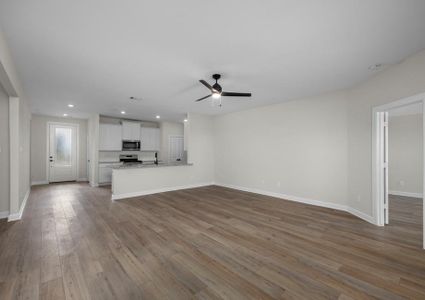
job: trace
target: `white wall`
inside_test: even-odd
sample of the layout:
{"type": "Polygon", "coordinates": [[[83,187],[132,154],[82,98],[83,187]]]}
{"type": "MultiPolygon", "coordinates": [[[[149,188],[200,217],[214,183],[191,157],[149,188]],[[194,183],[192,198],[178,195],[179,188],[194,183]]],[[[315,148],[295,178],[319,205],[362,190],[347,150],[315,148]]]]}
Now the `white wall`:
{"type": "Polygon", "coordinates": [[[425,50],[398,64],[390,67],[378,73],[374,77],[349,91],[348,112],[348,135],[349,139],[348,144],[348,161],[349,165],[348,174],[349,189],[348,190],[348,200],[350,206],[371,216],[373,215],[372,186],[372,107],[380,105],[421,93],[425,92],[425,50]]]}
{"type": "Polygon", "coordinates": [[[9,163],[8,167],[9,171],[8,179],[9,183],[9,220],[15,220],[20,218],[24,208],[23,204],[30,189],[29,179],[30,173],[30,127],[29,125],[31,116],[28,101],[23,90],[17,74],[15,66],[4,35],[0,29],[0,84],[9,98],[9,103],[7,112],[9,121],[7,146],[9,149],[9,163]]]}
{"type": "Polygon", "coordinates": [[[47,122],[57,122],[77,124],[79,125],[79,147],[78,151],[79,161],[79,170],[78,179],[87,179],[87,130],[88,122],[84,119],[66,118],[37,115],[33,114],[31,122],[31,182],[34,184],[46,182],[48,181],[46,166],[48,156],[47,141],[47,122]]]}
{"type": "Polygon", "coordinates": [[[389,137],[388,141],[389,147],[389,187],[390,193],[399,193],[415,194],[422,195],[423,176],[422,172],[423,166],[423,131],[422,114],[416,114],[414,115],[398,116],[390,117],[389,122],[389,137]]]}
{"type": "Polygon", "coordinates": [[[0,167],[0,218],[8,216],[9,206],[9,183],[10,185],[9,178],[9,120],[8,116],[9,110],[9,97],[5,92],[0,83],[0,167]]]}
{"type": "Polygon", "coordinates": [[[88,176],[89,182],[91,186],[98,186],[98,176],[99,171],[98,167],[99,155],[99,126],[100,118],[99,114],[91,114],[88,120],[88,126],[87,124],[88,129],[87,133],[89,142],[87,146],[88,148],[88,172],[89,172],[88,176]]]}
{"type": "Polygon", "coordinates": [[[214,150],[214,134],[213,117],[199,114],[190,113],[188,115],[188,119],[186,131],[188,135],[188,155],[187,159],[189,163],[193,163],[195,166],[194,171],[192,176],[202,182],[213,182],[214,180],[215,161],[214,150]]]}
{"type": "Polygon", "coordinates": [[[161,122],[160,125],[160,131],[161,141],[160,146],[159,159],[163,160],[164,161],[168,161],[169,159],[169,136],[177,135],[180,136],[184,136],[184,132],[183,123],[169,122],[161,122]]]}
{"type": "Polygon", "coordinates": [[[344,206],[347,200],[347,110],[346,95],[340,92],[315,97],[219,116],[214,119],[215,145],[215,180],[220,184],[246,188],[321,201],[344,206]]]}
{"type": "Polygon", "coordinates": [[[20,100],[19,111],[19,208],[27,195],[30,190],[30,143],[31,121],[31,113],[29,107],[20,100]]]}
{"type": "Polygon", "coordinates": [[[396,65],[390,66],[355,87],[343,91],[266,107],[215,117],[216,181],[220,183],[314,200],[348,206],[350,210],[359,214],[369,220],[373,220],[372,183],[372,107],[425,92],[425,50],[396,65]]]}

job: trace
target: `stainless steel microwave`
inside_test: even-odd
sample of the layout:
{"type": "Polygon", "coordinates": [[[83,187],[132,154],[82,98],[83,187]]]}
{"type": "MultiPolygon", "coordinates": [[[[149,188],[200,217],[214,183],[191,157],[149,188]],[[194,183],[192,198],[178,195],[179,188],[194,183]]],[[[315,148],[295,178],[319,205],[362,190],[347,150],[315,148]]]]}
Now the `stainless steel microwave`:
{"type": "Polygon", "coordinates": [[[122,143],[122,151],[140,151],[140,141],[132,140],[123,140],[122,143]]]}

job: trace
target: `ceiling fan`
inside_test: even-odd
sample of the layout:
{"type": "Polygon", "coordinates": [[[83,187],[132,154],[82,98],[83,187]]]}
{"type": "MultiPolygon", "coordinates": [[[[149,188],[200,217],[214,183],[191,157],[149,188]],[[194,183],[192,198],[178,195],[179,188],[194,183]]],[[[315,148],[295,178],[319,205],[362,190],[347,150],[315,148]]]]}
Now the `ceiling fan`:
{"type": "MultiPolygon", "coordinates": [[[[200,80],[201,83],[208,88],[211,92],[211,94],[196,100],[195,102],[198,102],[206,99],[210,97],[214,99],[221,99],[222,96],[231,97],[251,97],[251,93],[228,92],[222,90],[222,87],[218,84],[218,80],[221,78],[221,74],[213,74],[212,77],[216,82],[212,86],[204,80],[200,80]]],[[[221,102],[220,100],[220,105],[218,106],[221,106],[221,102]]]]}

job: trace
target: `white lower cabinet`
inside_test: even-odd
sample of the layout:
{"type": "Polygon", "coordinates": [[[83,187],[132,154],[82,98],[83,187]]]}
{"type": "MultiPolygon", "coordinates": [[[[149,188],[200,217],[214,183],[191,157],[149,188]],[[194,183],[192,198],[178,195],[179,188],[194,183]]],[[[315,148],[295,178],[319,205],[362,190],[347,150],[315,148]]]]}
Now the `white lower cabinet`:
{"type": "Polygon", "coordinates": [[[100,163],[99,166],[99,184],[107,184],[112,182],[112,175],[113,167],[119,165],[121,165],[121,163],[100,163]]]}

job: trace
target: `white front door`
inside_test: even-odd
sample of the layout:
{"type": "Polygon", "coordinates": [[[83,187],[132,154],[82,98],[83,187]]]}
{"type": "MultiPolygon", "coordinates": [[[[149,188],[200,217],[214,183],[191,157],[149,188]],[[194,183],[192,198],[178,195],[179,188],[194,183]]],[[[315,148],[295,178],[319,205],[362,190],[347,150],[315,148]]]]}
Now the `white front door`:
{"type": "Polygon", "coordinates": [[[169,136],[169,158],[170,162],[180,161],[183,160],[184,139],[183,136],[169,136]]]}
{"type": "Polygon", "coordinates": [[[49,124],[49,182],[73,181],[77,180],[77,127],[73,125],[57,124],[49,124]]]}

